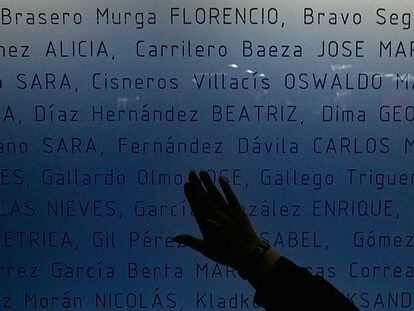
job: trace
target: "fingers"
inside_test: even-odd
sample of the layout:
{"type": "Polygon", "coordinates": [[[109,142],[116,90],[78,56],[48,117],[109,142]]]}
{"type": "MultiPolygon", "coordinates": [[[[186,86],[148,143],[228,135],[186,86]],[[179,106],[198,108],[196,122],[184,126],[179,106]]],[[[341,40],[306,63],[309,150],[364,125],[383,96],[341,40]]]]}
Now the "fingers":
{"type": "Polygon", "coordinates": [[[215,185],[208,173],[204,171],[200,172],[202,183],[194,171],[190,171],[189,176],[189,185],[185,184],[185,189],[186,195],[195,215],[197,212],[197,217],[204,218],[200,215],[209,216],[220,214],[221,218],[225,218],[227,221],[231,221],[230,215],[244,215],[244,212],[235,194],[229,184],[222,175],[219,177],[219,183],[224,193],[226,199],[224,199],[222,195],[215,185]],[[214,203],[218,205],[215,209],[210,203],[214,203]]]}
{"type": "Polygon", "coordinates": [[[219,181],[219,183],[227,200],[229,204],[229,208],[230,208],[235,212],[239,214],[244,214],[244,212],[239,201],[228,182],[225,180],[223,176],[220,176],[219,181]]]}
{"type": "Polygon", "coordinates": [[[197,204],[196,199],[191,189],[191,185],[189,183],[185,183],[184,188],[184,192],[189,202],[190,207],[194,214],[194,215],[198,221],[201,217],[201,213],[199,209],[198,202],[197,204]]]}
{"type": "Polygon", "coordinates": [[[194,171],[190,171],[189,176],[189,182],[187,187],[187,193],[190,195],[189,202],[195,214],[197,212],[199,217],[203,218],[205,216],[213,214],[211,198],[204,188],[198,176],[194,171]]]}
{"type": "Polygon", "coordinates": [[[194,171],[190,171],[189,176],[189,180],[190,184],[196,195],[200,197],[204,197],[207,196],[207,193],[202,184],[199,178],[195,172],[194,171]]]}
{"type": "Polygon", "coordinates": [[[208,193],[216,204],[221,208],[224,208],[227,204],[225,200],[220,192],[215,185],[213,181],[209,175],[206,171],[201,171],[200,173],[200,177],[208,193]]]}
{"type": "Polygon", "coordinates": [[[194,215],[199,223],[206,217],[210,215],[214,212],[211,206],[210,198],[203,188],[204,193],[197,189],[198,186],[194,184],[194,179],[193,182],[187,183],[184,186],[184,191],[187,198],[189,202],[190,207],[193,211],[194,215]]]}
{"type": "Polygon", "coordinates": [[[207,218],[213,219],[217,222],[223,224],[229,224],[233,222],[232,217],[227,216],[223,209],[218,209],[213,206],[208,202],[208,198],[201,198],[195,194],[192,184],[186,183],[184,186],[184,191],[187,198],[189,202],[190,207],[192,210],[202,233],[203,233],[203,237],[207,232],[208,234],[208,229],[206,223],[207,218]]]}

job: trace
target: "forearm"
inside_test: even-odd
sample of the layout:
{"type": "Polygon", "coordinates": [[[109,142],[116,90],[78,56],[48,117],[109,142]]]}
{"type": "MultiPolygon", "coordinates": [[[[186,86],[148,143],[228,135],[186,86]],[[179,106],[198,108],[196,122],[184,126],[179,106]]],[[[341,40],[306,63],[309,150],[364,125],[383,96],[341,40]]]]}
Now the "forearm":
{"type": "Polygon", "coordinates": [[[300,267],[286,258],[275,254],[269,253],[267,258],[263,258],[263,264],[259,264],[264,270],[258,277],[247,280],[256,289],[255,302],[267,310],[293,310],[305,307],[308,309],[331,310],[358,310],[355,305],[326,280],[321,277],[312,275],[306,268],[300,267]],[[273,264],[269,269],[268,267],[273,260],[273,264]]]}
{"type": "Polygon", "coordinates": [[[260,283],[260,279],[263,274],[270,270],[280,257],[280,256],[275,250],[271,249],[269,249],[263,256],[262,260],[260,262],[257,267],[257,269],[254,274],[257,276],[249,278],[248,277],[248,282],[257,290],[260,283]]]}

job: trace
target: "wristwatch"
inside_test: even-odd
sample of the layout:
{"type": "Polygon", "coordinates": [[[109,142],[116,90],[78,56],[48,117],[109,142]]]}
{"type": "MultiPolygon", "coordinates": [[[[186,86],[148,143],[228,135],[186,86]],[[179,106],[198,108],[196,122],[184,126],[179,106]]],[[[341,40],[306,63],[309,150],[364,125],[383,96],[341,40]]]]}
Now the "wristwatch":
{"type": "Polygon", "coordinates": [[[256,272],[259,265],[263,257],[266,252],[270,247],[270,246],[266,241],[262,240],[262,241],[258,243],[255,247],[239,264],[237,268],[238,274],[244,279],[248,279],[257,276],[256,272]]]}

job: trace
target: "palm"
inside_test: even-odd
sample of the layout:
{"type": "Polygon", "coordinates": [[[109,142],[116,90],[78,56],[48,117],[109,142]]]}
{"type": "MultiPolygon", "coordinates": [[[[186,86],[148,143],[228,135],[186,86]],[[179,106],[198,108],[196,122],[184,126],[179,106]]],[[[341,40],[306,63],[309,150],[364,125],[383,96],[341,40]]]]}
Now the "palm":
{"type": "Polygon", "coordinates": [[[195,249],[206,256],[215,261],[230,266],[235,267],[240,260],[249,253],[252,249],[260,240],[250,223],[239,202],[228,183],[221,177],[220,184],[226,198],[225,200],[209,176],[205,171],[200,173],[201,181],[194,172],[190,172],[190,182],[185,185],[185,192],[201,231],[203,239],[199,239],[186,235],[176,236],[176,240],[185,244],[190,247],[195,249]]]}

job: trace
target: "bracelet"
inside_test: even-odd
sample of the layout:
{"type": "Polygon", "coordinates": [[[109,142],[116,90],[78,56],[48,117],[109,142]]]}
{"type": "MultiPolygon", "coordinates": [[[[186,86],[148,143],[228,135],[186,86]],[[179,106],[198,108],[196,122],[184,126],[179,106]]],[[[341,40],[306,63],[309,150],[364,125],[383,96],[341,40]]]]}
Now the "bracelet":
{"type": "Polygon", "coordinates": [[[248,279],[257,276],[256,270],[261,261],[263,256],[270,247],[270,246],[267,242],[262,240],[261,242],[257,244],[253,250],[244,258],[242,262],[240,262],[237,268],[238,274],[244,279],[248,279]]]}

